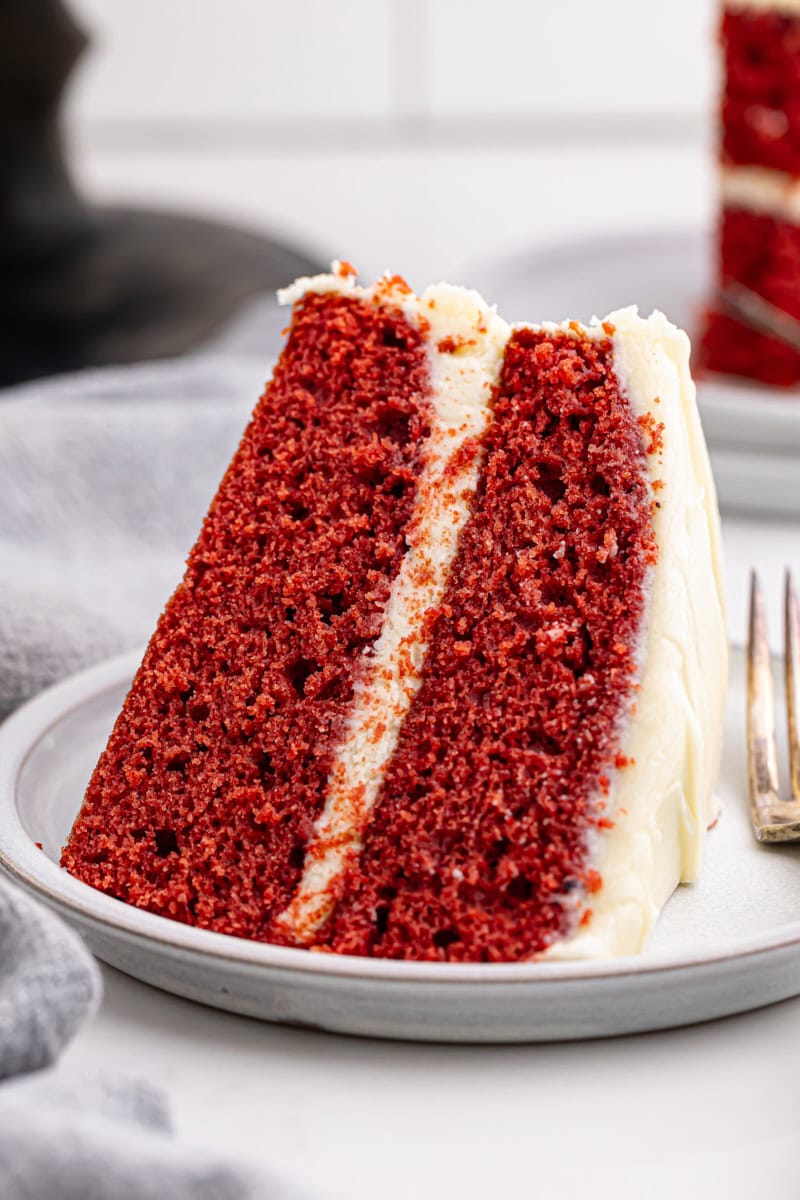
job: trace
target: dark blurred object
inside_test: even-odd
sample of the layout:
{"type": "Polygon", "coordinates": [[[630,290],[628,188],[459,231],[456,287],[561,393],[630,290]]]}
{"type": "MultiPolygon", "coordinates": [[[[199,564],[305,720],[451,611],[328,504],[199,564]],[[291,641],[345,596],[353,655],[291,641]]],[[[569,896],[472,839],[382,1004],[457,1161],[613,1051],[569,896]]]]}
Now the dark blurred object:
{"type": "Polygon", "coordinates": [[[193,217],[122,208],[89,206],[76,191],[63,156],[58,108],[66,80],[88,41],[59,0],[0,0],[0,385],[77,368],[180,354],[201,342],[234,314],[247,298],[321,269],[321,265],[293,247],[235,228],[193,217]]]}

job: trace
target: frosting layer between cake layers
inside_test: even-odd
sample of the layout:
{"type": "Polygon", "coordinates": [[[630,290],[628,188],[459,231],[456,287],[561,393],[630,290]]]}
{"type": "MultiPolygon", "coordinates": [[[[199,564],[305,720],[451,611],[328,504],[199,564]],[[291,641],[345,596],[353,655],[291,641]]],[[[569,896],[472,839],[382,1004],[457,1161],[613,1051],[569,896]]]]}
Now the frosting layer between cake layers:
{"type": "Polygon", "coordinates": [[[726,207],[747,209],[757,213],[766,213],[785,221],[800,224],[800,178],[778,171],[756,166],[727,166],[722,167],[720,174],[720,189],[722,201],[726,207]]]}
{"type": "Polygon", "coordinates": [[[765,12],[790,15],[800,14],[800,0],[727,0],[724,6],[728,11],[761,13],[765,12]]]}
{"type": "Polygon", "coordinates": [[[399,303],[407,319],[424,330],[428,342],[432,419],[406,553],[385,611],[381,634],[367,656],[364,673],[357,685],[353,711],[330,777],[327,799],[308,848],[306,866],[297,892],[281,921],[287,933],[301,941],[310,941],[333,907],[336,884],[352,854],[358,852],[364,823],[378,796],[385,766],[392,756],[405,716],[422,681],[430,619],[441,599],[481,471],[480,440],[490,420],[490,404],[509,328],[477,294],[444,284],[429,288],[420,298],[392,280],[367,290],[356,286],[352,276],[335,274],[302,281],[279,295],[284,302],[298,298],[307,290],[323,293],[341,291],[370,303],[399,303]]]}
{"type": "MultiPolygon", "coordinates": [[[[658,313],[645,320],[629,308],[587,328],[571,323],[527,327],[597,342],[612,334],[614,370],[646,439],[658,442],[645,457],[653,499],[652,524],[659,555],[646,580],[645,618],[637,647],[637,676],[621,706],[617,767],[609,766],[605,796],[597,799],[609,819],[586,833],[593,892],[565,895],[560,902],[574,911],[570,931],[547,949],[548,957],[568,958],[635,953],[641,949],[661,907],[679,882],[697,878],[707,829],[714,816],[713,790],[719,759],[727,663],[716,499],[690,375],[688,339],[658,313]]],[[[420,488],[414,538],[386,609],[383,632],[375,645],[332,776],[325,808],[316,825],[299,888],[280,924],[300,943],[313,944],[340,897],[348,866],[359,855],[370,810],[379,801],[381,784],[404,720],[422,681],[427,647],[426,620],[442,597],[480,472],[480,453],[460,469],[457,486],[460,498],[447,516],[453,496],[431,500],[429,487],[420,488]],[[440,544],[448,519],[452,528],[440,544]]],[[[401,300],[411,323],[432,321],[429,337],[434,408],[440,428],[459,443],[491,422],[490,395],[511,332],[475,294],[442,286],[401,300]]],[[[309,291],[354,290],[353,280],[335,275],[300,281],[283,299],[295,299],[309,291]]],[[[425,470],[429,481],[441,482],[441,456],[435,449],[425,470]]]]}

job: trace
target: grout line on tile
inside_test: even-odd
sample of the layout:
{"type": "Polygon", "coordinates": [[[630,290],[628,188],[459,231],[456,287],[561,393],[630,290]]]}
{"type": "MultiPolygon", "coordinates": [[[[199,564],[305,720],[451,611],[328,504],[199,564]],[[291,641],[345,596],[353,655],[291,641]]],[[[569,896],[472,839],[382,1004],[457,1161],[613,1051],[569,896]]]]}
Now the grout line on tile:
{"type": "Polygon", "coordinates": [[[69,136],[94,149],[120,151],[210,150],[233,153],[269,151],[344,151],[385,152],[432,149],[441,150],[492,150],[613,146],[660,144],[693,148],[706,144],[710,122],[696,113],[668,112],[653,114],[552,114],[548,116],[434,119],[410,110],[393,120],[352,120],[320,121],[303,119],[276,121],[104,119],[69,122],[69,136]]]}

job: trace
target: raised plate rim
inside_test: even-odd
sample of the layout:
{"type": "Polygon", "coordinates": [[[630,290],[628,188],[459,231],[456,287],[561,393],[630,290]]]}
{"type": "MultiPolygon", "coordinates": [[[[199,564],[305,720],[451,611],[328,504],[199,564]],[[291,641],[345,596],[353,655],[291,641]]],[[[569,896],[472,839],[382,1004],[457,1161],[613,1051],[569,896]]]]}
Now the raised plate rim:
{"type": "Polygon", "coordinates": [[[101,926],[110,935],[154,943],[160,949],[245,969],[260,968],[294,973],[298,977],[337,977],[377,984],[563,984],[585,984],[631,976],[639,980],[647,976],[704,968],[800,946],[800,919],[712,951],[664,953],[645,960],[636,956],[605,960],[495,964],[414,963],[349,956],[311,954],[305,950],[269,945],[192,927],[138,909],[97,891],[70,876],[39,850],[22,825],[17,806],[17,786],[23,766],[39,742],[57,722],[106,690],[129,681],[141,659],[141,649],[110,658],[46,689],[15,712],[0,727],[0,868],[6,875],[69,917],[101,926]]]}

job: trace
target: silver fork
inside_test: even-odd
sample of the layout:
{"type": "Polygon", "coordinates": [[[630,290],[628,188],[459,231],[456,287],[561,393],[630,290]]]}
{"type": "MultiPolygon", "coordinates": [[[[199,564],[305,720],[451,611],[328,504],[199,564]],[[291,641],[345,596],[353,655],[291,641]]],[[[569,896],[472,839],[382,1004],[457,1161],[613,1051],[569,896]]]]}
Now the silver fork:
{"type": "Polygon", "coordinates": [[[789,756],[791,799],[783,800],[780,794],[776,744],[774,688],[767,629],[765,597],[757,574],[753,571],[751,577],[750,613],[747,661],[747,744],[751,820],[756,839],[765,843],[800,841],[800,742],[798,738],[798,716],[800,712],[800,622],[797,596],[790,571],[786,571],[784,599],[784,667],[789,756]]]}

